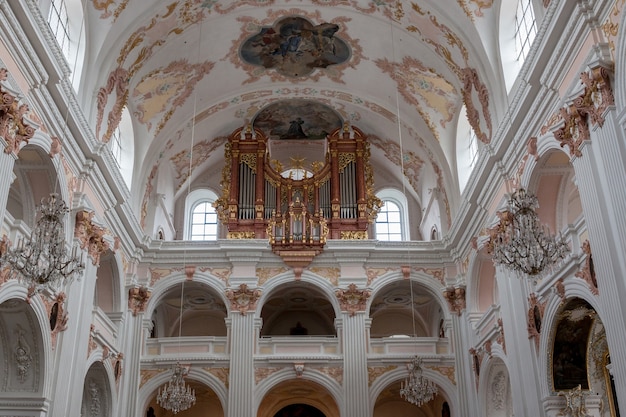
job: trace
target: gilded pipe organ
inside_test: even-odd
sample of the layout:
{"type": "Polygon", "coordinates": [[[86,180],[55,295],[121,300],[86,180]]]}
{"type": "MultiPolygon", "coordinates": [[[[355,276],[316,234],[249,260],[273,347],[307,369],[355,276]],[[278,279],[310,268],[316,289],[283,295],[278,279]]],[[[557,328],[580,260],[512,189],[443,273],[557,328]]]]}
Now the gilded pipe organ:
{"type": "Polygon", "coordinates": [[[369,160],[370,156],[369,145],[363,132],[357,128],[345,125],[323,138],[315,141],[270,139],[258,128],[240,128],[231,134],[225,148],[225,165],[222,175],[222,195],[215,203],[220,219],[227,228],[227,237],[233,239],[269,239],[274,252],[282,256],[288,265],[307,264],[311,261],[288,261],[287,255],[310,259],[321,251],[327,239],[368,239],[368,225],[374,220],[382,202],[373,194],[373,173],[369,160]],[[323,161],[308,161],[301,156],[309,145],[320,148],[321,144],[323,161]],[[288,157],[274,159],[269,141],[279,140],[284,148],[289,149],[288,157]]]}

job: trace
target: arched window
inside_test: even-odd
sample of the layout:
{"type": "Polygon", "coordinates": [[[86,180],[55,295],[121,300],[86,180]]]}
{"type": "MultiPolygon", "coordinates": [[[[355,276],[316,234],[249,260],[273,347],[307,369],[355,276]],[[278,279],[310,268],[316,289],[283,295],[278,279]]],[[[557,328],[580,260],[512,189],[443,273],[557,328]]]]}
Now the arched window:
{"type": "Polygon", "coordinates": [[[51,0],[48,18],[49,25],[61,49],[65,56],[69,61],[71,57],[70,52],[70,30],[69,19],[67,11],[67,7],[64,0],[51,0]]]}
{"type": "Polygon", "coordinates": [[[213,202],[217,199],[217,195],[212,191],[205,189],[198,189],[188,194],[185,205],[186,220],[184,238],[187,240],[217,240],[219,231],[218,228],[218,218],[216,210],[213,206],[213,202]]]}
{"type": "Polygon", "coordinates": [[[120,123],[113,133],[108,144],[113,157],[128,188],[131,189],[134,158],[134,135],[130,113],[126,107],[122,111],[120,123]]]}
{"type": "Polygon", "coordinates": [[[499,39],[499,50],[507,91],[510,91],[528,54],[537,33],[537,11],[542,12],[540,5],[535,10],[535,3],[540,4],[539,0],[503,0],[500,8],[499,39]]]}
{"type": "Polygon", "coordinates": [[[457,127],[457,142],[456,147],[457,167],[457,171],[459,182],[459,188],[463,191],[474,168],[478,160],[479,152],[479,142],[474,130],[470,125],[466,113],[466,108],[464,105],[460,112],[457,127]]]}
{"type": "Polygon", "coordinates": [[[407,213],[407,201],[405,195],[399,191],[394,189],[385,189],[377,192],[377,197],[383,201],[383,205],[378,214],[375,223],[375,238],[381,241],[400,241],[409,240],[408,222],[407,213]]]}
{"type": "Polygon", "coordinates": [[[532,0],[518,0],[517,9],[515,16],[515,39],[517,59],[518,61],[523,62],[526,58],[537,32],[535,16],[533,9],[532,0]]]}
{"type": "Polygon", "coordinates": [[[83,5],[81,0],[40,0],[40,8],[42,15],[46,18],[51,31],[55,38],[72,72],[72,84],[76,91],[80,82],[85,49],[83,19],[83,5]]]}

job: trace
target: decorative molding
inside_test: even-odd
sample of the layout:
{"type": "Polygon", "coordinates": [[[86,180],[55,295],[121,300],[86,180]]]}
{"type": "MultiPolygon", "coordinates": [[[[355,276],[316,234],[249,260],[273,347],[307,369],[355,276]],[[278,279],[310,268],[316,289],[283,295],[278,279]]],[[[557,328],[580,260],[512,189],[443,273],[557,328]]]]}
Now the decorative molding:
{"type": "Polygon", "coordinates": [[[325,278],[334,286],[338,286],[339,281],[339,277],[341,276],[340,268],[334,267],[310,267],[309,271],[325,278]]]}
{"type": "Polygon", "coordinates": [[[318,371],[332,378],[336,381],[342,386],[343,380],[344,369],[341,367],[320,367],[318,368],[314,368],[318,371]]]}
{"type": "Polygon", "coordinates": [[[104,239],[105,229],[94,224],[92,220],[95,215],[95,212],[89,212],[85,210],[81,210],[76,213],[76,220],[75,224],[74,235],[80,242],[81,249],[87,249],[90,256],[91,256],[93,265],[99,265],[100,256],[107,250],[109,249],[109,244],[104,239]]]}
{"type": "Polygon", "coordinates": [[[129,288],[128,308],[132,311],[134,317],[140,312],[142,313],[144,312],[148,301],[151,295],[151,291],[145,286],[129,288]]]}
{"type": "Polygon", "coordinates": [[[56,346],[58,334],[67,329],[68,315],[65,309],[65,305],[66,294],[62,292],[50,299],[39,292],[40,298],[46,307],[50,323],[51,335],[51,346],[54,351],[56,346]]]}
{"type": "Polygon", "coordinates": [[[527,322],[528,338],[534,340],[537,354],[539,351],[540,337],[542,324],[547,301],[540,303],[535,293],[531,293],[528,298],[529,306],[527,314],[527,322]]]}
{"type": "Polygon", "coordinates": [[[353,316],[358,312],[364,312],[367,301],[371,294],[371,291],[366,289],[361,290],[357,288],[356,284],[349,284],[348,289],[337,289],[335,293],[340,303],[342,311],[346,311],[349,312],[351,317],[353,316]]]}
{"type": "Polygon", "coordinates": [[[248,289],[247,284],[240,284],[239,289],[226,291],[226,296],[231,302],[231,309],[238,311],[244,316],[247,312],[255,309],[257,301],[261,295],[261,291],[257,289],[248,289]]]}
{"type": "Polygon", "coordinates": [[[366,268],[367,284],[368,286],[372,284],[374,280],[378,278],[378,277],[387,273],[387,272],[396,270],[396,268],[388,267],[384,267],[386,268],[366,268]]]}
{"type": "Polygon", "coordinates": [[[585,397],[588,393],[581,389],[580,383],[576,388],[571,389],[567,391],[559,391],[557,395],[565,397],[566,402],[565,406],[556,416],[581,417],[588,417],[586,410],[585,401],[585,397]]]}
{"type": "Polygon", "coordinates": [[[295,363],[293,364],[295,373],[296,374],[296,378],[301,378],[304,372],[305,366],[305,364],[301,362],[297,363],[295,363]]]}
{"type": "Polygon", "coordinates": [[[262,368],[255,368],[255,384],[258,385],[261,381],[265,379],[271,375],[283,369],[282,367],[264,367],[262,368]]]}
{"type": "Polygon", "coordinates": [[[452,384],[456,385],[455,372],[455,367],[453,366],[449,366],[439,365],[437,366],[427,366],[427,368],[435,371],[448,378],[452,384]]]}
{"type": "Polygon", "coordinates": [[[229,386],[229,375],[230,369],[226,367],[222,367],[218,368],[204,368],[205,370],[218,378],[224,385],[228,390],[229,386]]]}
{"type": "Polygon", "coordinates": [[[20,384],[24,383],[28,377],[29,372],[33,359],[32,355],[30,354],[31,348],[26,341],[24,329],[18,324],[15,330],[17,341],[14,352],[14,358],[16,363],[17,377],[20,384]]]}
{"type": "Polygon", "coordinates": [[[371,387],[373,383],[377,378],[386,373],[394,370],[398,368],[398,366],[390,365],[388,366],[372,366],[368,367],[368,386],[370,386],[371,387]]]}
{"type": "Polygon", "coordinates": [[[168,371],[168,369],[164,369],[160,368],[158,369],[141,369],[140,372],[140,377],[139,388],[141,389],[146,382],[147,382],[154,377],[160,374],[168,371]]]}
{"type": "Polygon", "coordinates": [[[498,334],[498,338],[497,336],[496,342],[500,344],[505,354],[506,354],[506,348],[505,335],[502,318],[498,318],[497,322],[498,324],[497,328],[498,334]]]}
{"type": "Polygon", "coordinates": [[[604,112],[610,106],[614,105],[614,97],[610,82],[610,73],[608,69],[598,65],[587,72],[581,73],[580,78],[584,87],[583,92],[576,97],[570,105],[559,109],[558,115],[553,115],[541,130],[542,134],[550,130],[551,126],[562,123],[560,127],[554,131],[554,136],[560,143],[561,147],[568,146],[571,156],[578,157],[583,155],[579,148],[583,142],[590,139],[590,124],[602,127],[604,122],[604,112]]]}
{"type": "Polygon", "coordinates": [[[575,276],[584,280],[589,286],[590,290],[594,295],[598,295],[599,293],[597,285],[597,281],[593,262],[593,258],[590,243],[588,240],[585,240],[581,248],[584,254],[586,255],[584,263],[579,271],[575,273],[575,276]]]}
{"type": "Polygon", "coordinates": [[[29,125],[24,117],[29,111],[28,105],[19,103],[19,99],[17,93],[10,92],[1,82],[6,81],[8,74],[7,68],[0,68],[0,136],[3,137],[7,144],[4,151],[5,153],[9,154],[13,153],[17,155],[23,142],[27,143],[33,136],[35,132],[35,128],[29,125]]]}
{"type": "Polygon", "coordinates": [[[268,267],[266,268],[256,268],[256,274],[258,281],[258,285],[262,285],[272,278],[289,270],[285,267],[268,267]]]}
{"type": "Polygon", "coordinates": [[[466,291],[464,286],[460,286],[456,287],[451,286],[444,289],[443,294],[448,303],[449,307],[451,313],[456,313],[459,317],[462,313],[462,312],[466,307],[466,291]]]}

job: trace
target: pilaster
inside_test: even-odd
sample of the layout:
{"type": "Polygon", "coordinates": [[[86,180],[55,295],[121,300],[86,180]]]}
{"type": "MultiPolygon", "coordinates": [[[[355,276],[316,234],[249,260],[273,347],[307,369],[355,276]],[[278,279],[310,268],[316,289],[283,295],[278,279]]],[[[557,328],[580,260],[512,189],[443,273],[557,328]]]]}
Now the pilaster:
{"type": "Polygon", "coordinates": [[[508,364],[513,401],[513,407],[515,415],[537,417],[545,414],[541,406],[537,367],[537,358],[532,349],[531,342],[528,338],[527,325],[527,307],[525,303],[528,292],[527,283],[499,265],[496,269],[496,277],[502,316],[502,324],[505,331],[508,364]]]}
{"type": "Polygon", "coordinates": [[[344,311],[342,315],[343,331],[344,367],[344,404],[342,412],[342,416],[346,417],[357,416],[362,416],[367,417],[372,415],[370,408],[368,380],[367,355],[367,339],[366,316],[363,312],[353,313],[344,311]]]}
{"type": "Polygon", "coordinates": [[[231,337],[230,374],[228,398],[228,415],[240,417],[256,417],[256,412],[254,401],[255,376],[254,371],[255,333],[255,317],[253,312],[243,313],[235,311],[231,313],[231,329],[230,333],[231,337]]]}
{"type": "Polygon", "coordinates": [[[57,345],[56,367],[52,408],[51,417],[79,416],[81,407],[84,381],[87,370],[87,360],[90,331],[94,300],[97,267],[91,262],[86,262],[85,269],[83,275],[69,286],[67,299],[68,327],[62,334],[60,341],[57,345]]]}

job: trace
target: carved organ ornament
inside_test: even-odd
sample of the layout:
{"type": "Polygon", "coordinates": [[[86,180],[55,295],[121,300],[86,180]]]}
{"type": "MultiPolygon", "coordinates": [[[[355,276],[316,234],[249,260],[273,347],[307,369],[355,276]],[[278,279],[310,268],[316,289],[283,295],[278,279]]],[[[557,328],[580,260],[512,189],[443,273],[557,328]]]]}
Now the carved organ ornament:
{"type": "MultiPolygon", "coordinates": [[[[281,257],[286,264],[293,268],[298,278],[306,266],[322,251],[327,239],[366,239],[368,235],[368,224],[374,221],[382,203],[373,193],[373,172],[369,163],[370,151],[366,136],[358,128],[345,126],[319,140],[325,141],[325,161],[311,161],[312,172],[307,172],[301,179],[290,175],[286,176],[282,163],[270,159],[268,136],[259,129],[240,128],[231,134],[225,146],[225,164],[221,181],[222,195],[215,203],[221,222],[226,225],[229,239],[268,239],[274,252],[281,257]]],[[[294,156],[298,150],[294,144],[294,156]]]]}

